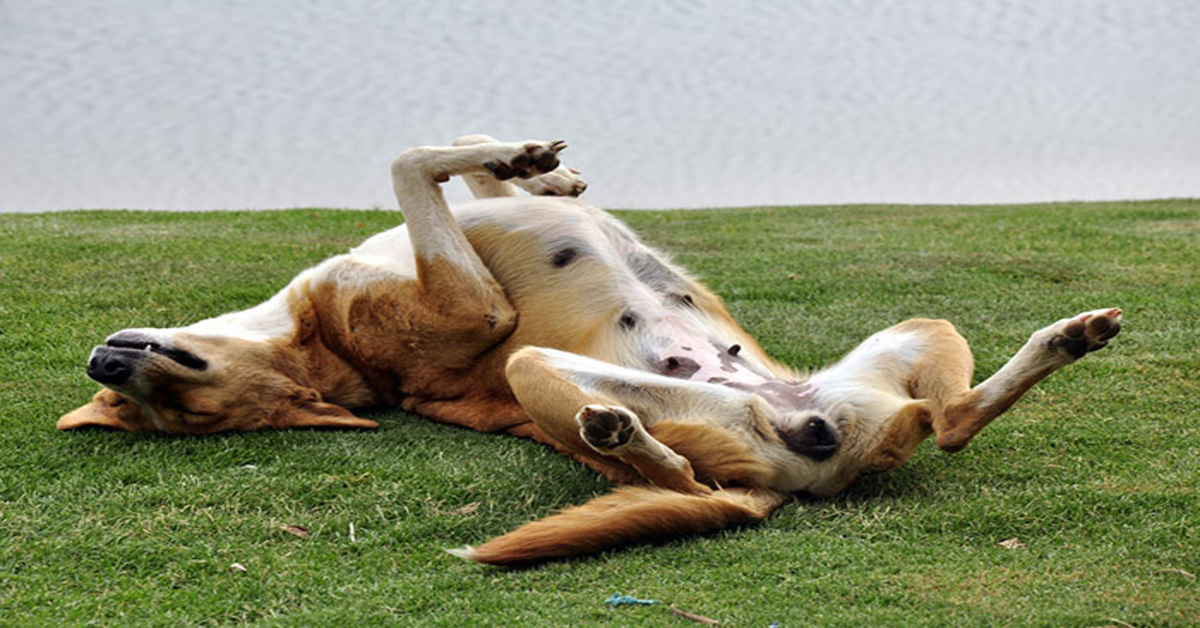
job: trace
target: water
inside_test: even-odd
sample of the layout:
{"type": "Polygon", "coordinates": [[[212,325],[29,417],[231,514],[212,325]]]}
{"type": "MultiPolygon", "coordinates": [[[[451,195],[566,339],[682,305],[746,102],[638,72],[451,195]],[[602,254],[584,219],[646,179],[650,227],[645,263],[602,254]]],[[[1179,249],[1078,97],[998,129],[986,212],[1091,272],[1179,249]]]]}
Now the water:
{"type": "MultiPolygon", "coordinates": [[[[394,207],[387,165],[407,146],[445,143],[461,133],[484,132],[505,138],[568,139],[572,146],[563,157],[588,177],[590,201],[608,207],[680,207],[816,203],[887,202],[977,203],[1200,196],[1200,3],[1184,0],[795,1],[383,2],[0,0],[0,211],[100,208],[394,207]]],[[[466,198],[465,188],[454,187],[450,198],[466,198]]]]}

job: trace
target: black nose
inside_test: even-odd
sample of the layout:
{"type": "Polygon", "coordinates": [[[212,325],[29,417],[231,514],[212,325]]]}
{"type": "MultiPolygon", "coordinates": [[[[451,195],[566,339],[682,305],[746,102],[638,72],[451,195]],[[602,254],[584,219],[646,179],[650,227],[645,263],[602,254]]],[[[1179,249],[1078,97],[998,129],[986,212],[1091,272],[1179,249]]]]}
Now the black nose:
{"type": "Polygon", "coordinates": [[[133,373],[134,359],[125,352],[110,349],[106,347],[98,347],[93,353],[87,365],[87,373],[89,377],[100,383],[108,385],[119,385],[128,381],[133,373]]]}
{"type": "Polygon", "coordinates": [[[826,460],[837,451],[839,445],[838,436],[828,422],[819,417],[811,417],[798,428],[776,430],[787,447],[796,453],[820,461],[826,460]]]}
{"type": "Polygon", "coordinates": [[[833,431],[823,419],[817,417],[813,417],[808,420],[805,425],[805,432],[808,437],[816,442],[825,443],[830,443],[836,441],[833,431]]]}

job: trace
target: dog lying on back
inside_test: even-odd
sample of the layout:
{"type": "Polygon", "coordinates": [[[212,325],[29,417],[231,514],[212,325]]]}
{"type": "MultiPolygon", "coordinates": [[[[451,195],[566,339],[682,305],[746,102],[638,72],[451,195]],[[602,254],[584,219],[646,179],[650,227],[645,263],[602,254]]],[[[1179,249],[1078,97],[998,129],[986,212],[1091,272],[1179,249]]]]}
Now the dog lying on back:
{"type": "Polygon", "coordinates": [[[718,297],[642,242],[622,222],[574,198],[587,187],[577,173],[558,162],[562,142],[499,143],[484,136],[467,136],[450,147],[419,147],[401,153],[391,169],[404,223],[302,273],[278,294],[257,307],[174,329],[126,329],[94,349],[87,374],[105,386],[90,403],[60,418],[59,430],[89,426],[189,434],[291,427],[376,428],[377,423],[354,416],[348,408],[392,406],[484,432],[505,432],[549,444],[625,487],[477,546],[451,551],[464,558],[495,564],[521,564],[580,554],[637,541],[714,530],[763,518],[796,491],[832,496],[861,475],[898,467],[931,434],[944,451],[960,451],[981,429],[1048,374],[1104,346],[1120,329],[1121,310],[1109,307],[1065,318],[1035,332],[1006,365],[972,388],[974,361],[966,342],[946,320],[913,319],[876,333],[831,367],[806,377],[776,362],[730,317],[718,297]],[[451,211],[439,187],[452,176],[463,176],[478,200],[451,211]],[[534,195],[520,197],[514,183],[534,195]]]}

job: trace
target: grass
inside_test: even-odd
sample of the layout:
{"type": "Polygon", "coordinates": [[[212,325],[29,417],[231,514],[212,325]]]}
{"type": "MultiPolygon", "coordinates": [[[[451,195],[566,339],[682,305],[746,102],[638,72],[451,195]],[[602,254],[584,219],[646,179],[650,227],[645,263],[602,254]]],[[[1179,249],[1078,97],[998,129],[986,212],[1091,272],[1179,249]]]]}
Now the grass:
{"type": "Polygon", "coordinates": [[[479,541],[609,489],[604,480],[533,442],[452,428],[394,410],[367,413],[384,425],[376,433],[303,431],[186,438],[99,432],[57,433],[53,422],[95,392],[82,367],[91,346],[120,327],[177,325],[258,303],[304,268],[398,222],[398,213],[313,210],[219,213],[90,212],[0,217],[0,625],[194,626],[541,625],[688,626],[661,606],[609,608],[602,601],[615,591],[661,600],[734,626],[1138,626],[1200,625],[1200,426],[1200,201],[1174,200],[983,207],[807,207],[620,214],[652,243],[667,250],[725,297],[732,311],[773,355],[807,368],[833,360],[872,332],[911,316],[948,317],[973,344],[981,377],[1000,366],[1033,330],[1063,316],[1106,305],[1125,308],[1127,324],[1112,347],[1050,377],[960,454],[946,455],[927,443],[905,467],[861,482],[833,500],[796,500],[754,527],[511,572],[460,562],[440,549],[479,541]],[[278,530],[287,524],[311,529],[306,540],[278,530]],[[997,543],[1015,536],[1028,548],[1007,550],[997,543]]]}

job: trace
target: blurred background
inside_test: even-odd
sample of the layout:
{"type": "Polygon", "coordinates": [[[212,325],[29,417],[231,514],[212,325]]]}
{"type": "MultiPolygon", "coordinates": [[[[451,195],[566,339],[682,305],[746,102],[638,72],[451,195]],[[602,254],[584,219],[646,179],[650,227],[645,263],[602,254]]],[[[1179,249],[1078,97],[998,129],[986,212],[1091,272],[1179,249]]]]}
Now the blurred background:
{"type": "MultiPolygon", "coordinates": [[[[781,1],[388,1],[0,0],[0,212],[92,208],[215,209],[303,207],[395,208],[387,166],[400,149],[421,144],[445,144],[460,134],[482,132],[506,139],[568,139],[564,160],[585,172],[591,202],[605,207],[652,208],[832,203],[986,203],[1200,196],[1200,4],[1191,0],[781,1]]],[[[458,183],[448,191],[454,201],[469,196],[458,183]]]]}

